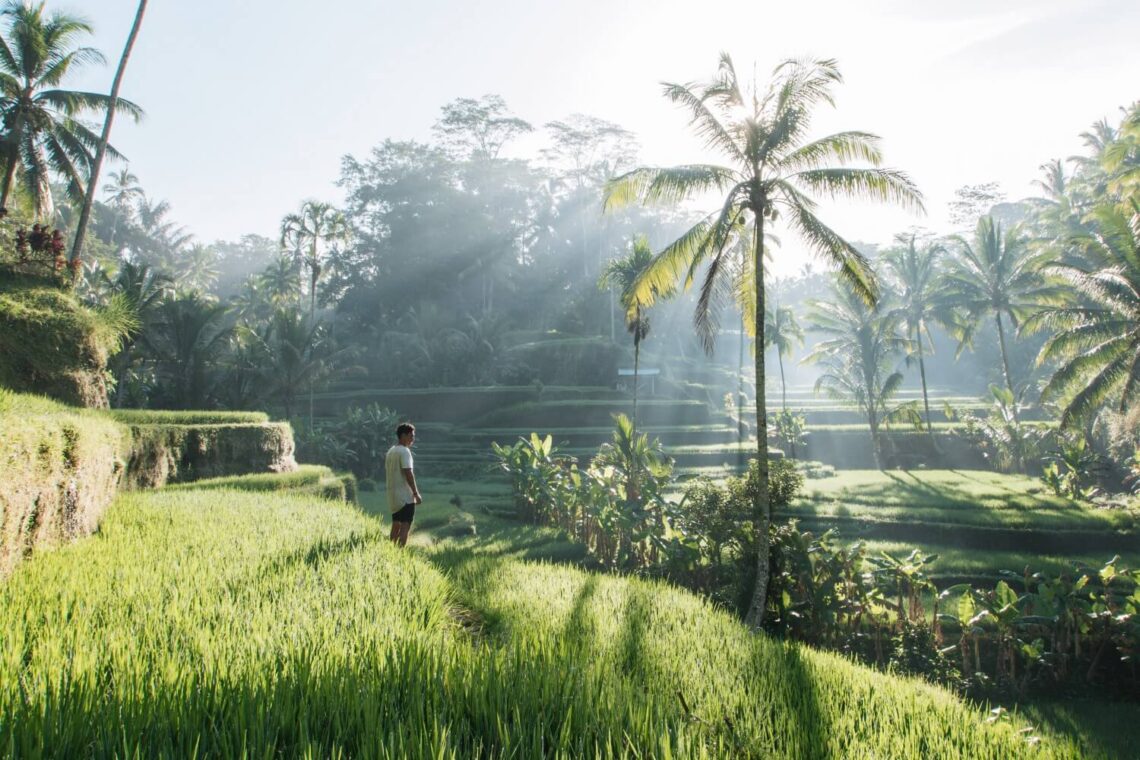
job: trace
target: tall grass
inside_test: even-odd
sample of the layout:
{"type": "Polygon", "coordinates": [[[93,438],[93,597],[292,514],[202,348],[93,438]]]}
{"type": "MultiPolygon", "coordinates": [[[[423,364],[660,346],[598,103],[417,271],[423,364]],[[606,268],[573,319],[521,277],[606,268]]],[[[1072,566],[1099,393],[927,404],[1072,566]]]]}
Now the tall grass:
{"type": "Polygon", "coordinates": [[[942,690],[862,669],[838,657],[751,635],[733,619],[692,595],[664,585],[483,554],[476,538],[442,543],[426,554],[395,550],[384,540],[379,523],[353,508],[284,495],[190,491],[127,494],[119,499],[96,537],[27,562],[0,591],[0,746],[9,756],[147,756],[574,757],[1073,757],[1077,748],[1056,741],[1032,751],[1014,722],[986,725],[981,714],[942,690]]]}

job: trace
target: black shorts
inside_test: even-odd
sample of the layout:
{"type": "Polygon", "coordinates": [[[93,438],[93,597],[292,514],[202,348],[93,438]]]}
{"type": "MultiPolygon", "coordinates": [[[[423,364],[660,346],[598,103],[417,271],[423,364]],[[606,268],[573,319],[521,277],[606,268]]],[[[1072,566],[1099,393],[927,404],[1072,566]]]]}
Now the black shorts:
{"type": "Polygon", "coordinates": [[[414,518],[416,505],[413,502],[405,505],[399,510],[393,513],[392,514],[392,522],[408,523],[409,524],[413,522],[414,518]]]}

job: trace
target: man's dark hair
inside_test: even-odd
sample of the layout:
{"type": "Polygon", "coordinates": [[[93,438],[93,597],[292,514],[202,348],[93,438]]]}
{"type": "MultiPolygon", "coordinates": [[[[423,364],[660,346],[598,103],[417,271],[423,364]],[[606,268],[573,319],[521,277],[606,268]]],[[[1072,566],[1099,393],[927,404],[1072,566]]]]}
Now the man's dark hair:
{"type": "Polygon", "coordinates": [[[415,427],[410,423],[401,423],[396,429],[396,434],[398,439],[401,438],[407,434],[414,433],[415,427]]]}

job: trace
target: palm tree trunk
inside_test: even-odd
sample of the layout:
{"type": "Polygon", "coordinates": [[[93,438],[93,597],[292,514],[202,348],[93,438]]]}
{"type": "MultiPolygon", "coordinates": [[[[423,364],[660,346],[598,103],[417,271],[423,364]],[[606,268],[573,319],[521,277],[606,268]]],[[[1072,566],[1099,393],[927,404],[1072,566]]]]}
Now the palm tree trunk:
{"type": "Polygon", "coordinates": [[[1017,406],[1017,399],[1012,380],[1009,364],[1003,324],[1001,313],[997,311],[996,316],[996,321],[1005,379],[1008,390],[1013,397],[1012,410],[1015,423],[1020,424],[1017,406]]]}
{"type": "Polygon", "coordinates": [[[916,332],[919,364],[926,421],[927,430],[929,435],[933,436],[929,404],[927,383],[925,370],[921,328],[917,328],[916,332]]]}
{"type": "Polygon", "coordinates": [[[883,459],[882,455],[878,421],[876,412],[872,409],[868,413],[869,426],[871,431],[872,445],[872,452],[876,469],[883,470],[883,459]]]}
{"type": "Polygon", "coordinates": [[[0,190],[0,208],[7,209],[7,204],[14,181],[16,169],[16,163],[17,159],[15,150],[13,150],[7,159],[7,165],[3,182],[2,190],[0,190]]]}
{"type": "Polygon", "coordinates": [[[741,319],[738,362],[738,391],[736,405],[738,436],[738,465],[743,469],[746,460],[743,444],[745,440],[745,425],[743,417],[743,410],[745,403],[743,367],[744,363],[746,325],[743,306],[741,312],[741,319]]]}
{"type": "Polygon", "coordinates": [[[0,209],[6,209],[14,183],[19,155],[19,147],[23,134],[24,116],[22,109],[18,111],[17,116],[8,136],[12,146],[8,156],[3,185],[0,189],[0,209]]]}
{"type": "MultiPolygon", "coordinates": [[[[777,354],[780,372],[782,395],[782,410],[785,416],[787,415],[786,388],[786,384],[782,354],[777,346],[777,354]]],[[[798,457],[794,440],[790,440],[791,456],[794,460],[798,457]]]]}
{"type": "MultiPolygon", "coordinates": [[[[640,305],[636,305],[635,315],[637,322],[635,328],[634,342],[635,354],[633,384],[633,414],[631,424],[631,453],[636,448],[637,434],[638,393],[639,373],[639,360],[641,319],[640,314],[640,305]]],[[[627,497],[639,500],[638,473],[638,464],[636,456],[632,456],[633,463],[631,479],[631,488],[627,489],[632,493],[627,493],[627,497]]]]}
{"type": "Polygon", "coordinates": [[[784,366],[782,360],[782,353],[777,348],[777,354],[781,380],[782,396],[782,408],[784,412],[787,412],[786,392],[786,384],[784,370],[784,366]]]}
{"type": "Polygon", "coordinates": [[[746,617],[747,624],[757,631],[762,625],[766,609],[770,551],[769,542],[770,509],[769,488],[769,465],[767,447],[768,430],[766,412],[764,352],[761,348],[764,344],[764,318],[765,310],[763,242],[764,238],[763,203],[755,203],[754,208],[754,283],[756,307],[754,318],[755,330],[754,339],[757,349],[754,354],[756,393],[757,443],[758,470],[759,480],[754,501],[754,528],[757,552],[756,576],[751,601],[746,617]]]}
{"type": "Polygon", "coordinates": [[[147,4],[147,0],[139,0],[136,16],[121,57],[113,84],[102,132],[90,173],[83,207],[79,218],[71,255],[71,262],[78,262],[82,254],[84,240],[98,185],[98,178],[106,152],[114,119],[116,106],[125,70],[139,32],[147,4]]]}
{"type": "Polygon", "coordinates": [[[121,408],[123,402],[125,381],[129,370],[133,345],[133,341],[126,341],[120,355],[119,361],[122,367],[121,372],[116,384],[115,405],[121,408]]]}

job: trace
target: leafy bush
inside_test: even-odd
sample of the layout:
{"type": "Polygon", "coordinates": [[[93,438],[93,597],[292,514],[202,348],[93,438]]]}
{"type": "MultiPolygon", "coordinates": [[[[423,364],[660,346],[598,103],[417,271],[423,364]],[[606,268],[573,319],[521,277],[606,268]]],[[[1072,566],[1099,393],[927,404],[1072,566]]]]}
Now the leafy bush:
{"type": "Polygon", "coordinates": [[[1099,490],[1093,483],[1099,471],[1103,470],[1099,458],[1092,450],[1083,434],[1074,432],[1070,432],[1057,437],[1057,449],[1048,457],[1051,461],[1044,467],[1042,479],[1055,495],[1068,497],[1077,500],[1086,500],[1096,495],[1099,490]]]}
{"type": "Polygon", "coordinates": [[[993,400],[987,416],[983,418],[970,413],[960,414],[947,404],[945,411],[948,421],[962,420],[964,427],[956,433],[979,450],[994,469],[1000,472],[1027,473],[1034,469],[1049,448],[1052,431],[1046,428],[1022,422],[1016,414],[1017,405],[1012,393],[1007,389],[992,384],[989,389],[993,400]]]}
{"type": "Polygon", "coordinates": [[[376,479],[384,476],[384,454],[393,442],[398,417],[395,412],[376,403],[363,407],[349,407],[341,418],[328,422],[318,423],[311,429],[298,425],[298,456],[304,461],[324,464],[336,469],[349,470],[358,478],[376,479]]]}
{"type": "Polygon", "coordinates": [[[551,436],[540,438],[536,432],[508,447],[493,443],[492,448],[500,469],[510,477],[518,517],[530,522],[552,524],[562,528],[575,540],[585,544],[589,552],[604,565],[614,567],[647,568],[659,563],[666,540],[668,504],[664,497],[665,488],[671,481],[673,465],[656,439],[651,443],[645,434],[635,436],[629,418],[616,414],[613,441],[603,445],[587,467],[580,468],[575,458],[558,455],[551,436]]]}
{"type": "MultiPolygon", "coordinates": [[[[742,612],[747,605],[755,574],[756,554],[753,505],[759,482],[759,462],[753,458],[744,477],[731,477],[721,487],[702,477],[688,487],[682,500],[670,513],[674,537],[670,544],[668,575],[676,581],[707,594],[719,603],[742,612]]],[[[791,460],[771,460],[769,464],[769,501],[772,511],[785,510],[802,486],[803,479],[791,460]]]]}
{"type": "Polygon", "coordinates": [[[803,414],[785,410],[781,410],[771,416],[770,435],[779,448],[793,458],[797,458],[797,453],[803,450],[807,443],[807,420],[803,414]]]}

